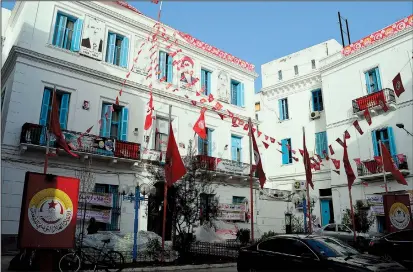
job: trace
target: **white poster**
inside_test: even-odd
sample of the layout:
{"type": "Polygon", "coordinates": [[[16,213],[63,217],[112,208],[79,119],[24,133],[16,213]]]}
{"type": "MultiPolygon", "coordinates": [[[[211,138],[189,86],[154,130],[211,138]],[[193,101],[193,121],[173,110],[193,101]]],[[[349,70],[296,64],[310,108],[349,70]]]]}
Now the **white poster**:
{"type": "MultiPolygon", "coordinates": [[[[88,221],[93,217],[96,221],[97,222],[107,223],[107,224],[111,223],[111,210],[87,210],[86,213],[85,220],[88,221]]],[[[83,212],[85,212],[81,209],[78,209],[77,214],[77,219],[79,220],[83,219],[83,212]]]]}
{"type": "Polygon", "coordinates": [[[105,35],[105,23],[96,18],[89,15],[86,15],[84,23],[83,32],[80,50],[80,54],[86,55],[87,56],[98,60],[102,60],[105,35]]]}
{"type": "Polygon", "coordinates": [[[134,64],[132,70],[132,72],[137,73],[146,74],[150,72],[150,67],[151,62],[149,56],[149,51],[152,46],[153,46],[151,42],[145,41],[145,39],[141,37],[135,35],[134,47],[134,51],[133,56],[134,64]]]}
{"type": "Polygon", "coordinates": [[[249,165],[230,160],[227,160],[217,159],[216,166],[216,170],[219,171],[230,173],[233,173],[243,175],[249,175],[250,167],[249,165]]]}
{"type": "Polygon", "coordinates": [[[101,193],[85,193],[81,192],[80,195],[78,203],[83,203],[86,201],[87,204],[100,206],[111,207],[112,207],[113,203],[113,194],[101,193]]]}

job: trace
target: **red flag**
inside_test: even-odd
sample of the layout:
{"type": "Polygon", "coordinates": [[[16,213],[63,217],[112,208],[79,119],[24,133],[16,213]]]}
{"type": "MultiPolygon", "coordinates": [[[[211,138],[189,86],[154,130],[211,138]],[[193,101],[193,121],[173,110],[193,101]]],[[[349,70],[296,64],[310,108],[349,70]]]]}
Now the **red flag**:
{"type": "Polygon", "coordinates": [[[345,139],[350,139],[351,137],[348,131],[346,130],[345,129],[344,135],[345,139]]]}
{"type": "Polygon", "coordinates": [[[333,149],[331,144],[330,146],[329,144],[330,155],[334,155],[335,154],[333,149]]]}
{"type": "Polygon", "coordinates": [[[225,115],[218,113],[219,117],[220,115],[221,120],[224,120],[225,116],[225,115]]]}
{"type": "Polygon", "coordinates": [[[372,121],[370,113],[368,108],[364,110],[363,114],[368,124],[371,125],[372,123],[372,121]]]}
{"type": "Polygon", "coordinates": [[[299,161],[299,159],[293,156],[292,158],[297,162],[299,161]]]}
{"type": "Polygon", "coordinates": [[[266,135],[264,137],[266,141],[267,141],[269,137],[266,135]]]}
{"type": "Polygon", "coordinates": [[[334,172],[339,175],[340,175],[340,171],[338,170],[333,170],[333,172],[334,172]]]}
{"type": "Polygon", "coordinates": [[[151,0],[152,3],[157,4],[159,3],[159,0],[151,0]]]}
{"type": "Polygon", "coordinates": [[[337,138],[336,140],[343,148],[344,146],[344,145],[343,141],[339,138],[337,138]]]}
{"type": "Polygon", "coordinates": [[[299,149],[300,154],[303,156],[304,156],[304,150],[299,149]]]}
{"type": "Polygon", "coordinates": [[[197,105],[197,102],[193,100],[191,100],[192,105],[195,106],[197,105]]]}
{"type": "Polygon", "coordinates": [[[344,146],[343,163],[344,167],[347,177],[348,184],[349,190],[350,190],[356,178],[350,163],[348,156],[348,154],[346,142],[346,137],[344,140],[344,146]]]}
{"type": "Polygon", "coordinates": [[[245,124],[243,129],[246,131],[248,130],[248,124],[245,124]]]}
{"type": "Polygon", "coordinates": [[[277,149],[276,150],[282,154],[284,154],[281,150],[277,149]]]}
{"type": "Polygon", "coordinates": [[[253,127],[251,129],[253,134],[254,132],[255,134],[256,129],[253,127]]]}
{"type": "Polygon", "coordinates": [[[336,169],[340,169],[340,160],[337,160],[333,158],[331,159],[336,169]]]}
{"type": "Polygon", "coordinates": [[[307,185],[310,185],[313,190],[314,190],[314,186],[312,180],[311,165],[309,156],[308,151],[306,146],[305,133],[304,128],[303,131],[303,147],[304,149],[303,154],[304,152],[303,161],[305,169],[307,185]]]}
{"type": "Polygon", "coordinates": [[[328,162],[329,158],[328,154],[326,150],[323,150],[323,154],[326,160],[327,160],[328,162]]]}
{"type": "MultiPolygon", "coordinates": [[[[260,184],[261,188],[263,188],[266,178],[265,173],[264,173],[261,160],[260,155],[256,141],[253,133],[251,133],[252,129],[252,123],[250,127],[250,132],[252,139],[253,144],[253,148],[255,163],[257,171],[260,184]]],[[[252,170],[252,167],[251,168],[252,170]]]]}
{"type": "Polygon", "coordinates": [[[359,158],[354,158],[354,162],[355,161],[357,166],[360,166],[361,164],[361,159],[359,158]]]}
{"type": "Polygon", "coordinates": [[[404,163],[405,161],[405,156],[402,154],[398,154],[396,155],[400,163],[404,163]]]}
{"type": "Polygon", "coordinates": [[[165,160],[165,178],[167,182],[168,186],[173,186],[172,185],[186,174],[186,169],[180,155],[178,147],[176,143],[172,127],[172,124],[170,124],[170,131],[167,148],[165,160]]]}
{"type": "Polygon", "coordinates": [[[202,139],[206,139],[207,137],[206,129],[205,118],[205,111],[206,110],[202,109],[200,115],[200,116],[194,126],[193,129],[202,139]]]}
{"type": "Polygon", "coordinates": [[[262,142],[266,150],[267,148],[268,150],[269,144],[268,143],[264,142],[262,142]]]}
{"type": "Polygon", "coordinates": [[[59,119],[59,115],[57,101],[55,96],[56,96],[55,92],[53,92],[52,103],[52,110],[50,122],[50,126],[51,132],[55,135],[56,139],[56,144],[62,148],[69,154],[74,157],[78,158],[79,156],[71,151],[68,146],[66,142],[65,138],[61,130],[59,119]]]}
{"type": "Polygon", "coordinates": [[[212,102],[214,99],[213,95],[211,94],[209,94],[208,99],[209,102],[212,102]]]}
{"type": "Polygon", "coordinates": [[[404,185],[408,185],[408,184],[405,179],[401,172],[395,167],[394,163],[390,154],[386,147],[382,142],[381,144],[382,153],[383,161],[383,167],[386,172],[391,172],[395,180],[400,184],[404,185]]]}
{"type": "Polygon", "coordinates": [[[215,106],[214,105],[215,110],[221,110],[223,107],[221,103],[217,102],[215,106]]]}
{"type": "Polygon", "coordinates": [[[240,126],[244,125],[244,121],[240,119],[238,119],[238,123],[240,126]]]}
{"type": "Polygon", "coordinates": [[[401,76],[399,72],[392,81],[395,93],[397,96],[398,97],[405,91],[404,86],[403,87],[401,76]]]}
{"type": "Polygon", "coordinates": [[[144,130],[149,130],[152,125],[152,119],[153,121],[152,114],[154,109],[153,104],[153,99],[152,92],[150,92],[149,103],[148,101],[147,108],[146,117],[145,119],[144,130]]]}
{"type": "Polygon", "coordinates": [[[388,107],[386,103],[386,100],[384,96],[384,92],[380,92],[382,93],[378,96],[379,103],[382,108],[384,112],[387,112],[389,108],[388,107]]]}
{"type": "Polygon", "coordinates": [[[282,146],[282,143],[281,142],[277,142],[278,145],[282,146]]]}
{"type": "Polygon", "coordinates": [[[364,132],[362,130],[358,122],[358,120],[355,120],[353,123],[353,125],[359,133],[361,135],[363,135],[364,132]]]}
{"type": "Polygon", "coordinates": [[[320,155],[316,154],[317,158],[321,164],[322,160],[322,159],[320,155]]]}
{"type": "Polygon", "coordinates": [[[314,164],[314,169],[316,170],[320,170],[321,169],[320,164],[314,164]]]}
{"type": "Polygon", "coordinates": [[[235,116],[234,115],[231,111],[227,110],[228,114],[231,118],[235,116]]]}
{"type": "Polygon", "coordinates": [[[77,142],[80,149],[82,147],[82,143],[81,139],[85,136],[83,135],[89,134],[93,127],[93,125],[90,127],[83,133],[77,138],[77,142]]]}
{"type": "Polygon", "coordinates": [[[275,141],[275,139],[271,137],[270,138],[271,143],[274,143],[275,141]]]}
{"type": "Polygon", "coordinates": [[[257,131],[258,137],[260,137],[262,133],[263,132],[257,131]]]}
{"type": "Polygon", "coordinates": [[[233,117],[232,120],[232,127],[239,127],[238,123],[237,125],[237,120],[238,118],[237,117],[233,117]]]}

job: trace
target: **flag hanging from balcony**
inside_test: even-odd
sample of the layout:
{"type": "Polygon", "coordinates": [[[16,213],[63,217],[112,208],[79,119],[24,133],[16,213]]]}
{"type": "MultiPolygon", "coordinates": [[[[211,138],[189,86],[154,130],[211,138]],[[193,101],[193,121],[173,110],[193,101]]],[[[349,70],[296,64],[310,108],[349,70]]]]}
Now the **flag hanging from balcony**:
{"type": "MultiPolygon", "coordinates": [[[[314,191],[314,186],[312,181],[311,164],[308,152],[306,145],[305,132],[304,127],[303,130],[303,149],[304,147],[303,154],[303,162],[304,164],[306,177],[307,187],[307,189],[309,185],[314,191]]],[[[301,154],[301,149],[300,152],[301,154]]]]}
{"type": "MultiPolygon", "coordinates": [[[[59,111],[57,102],[56,98],[56,94],[54,90],[52,100],[52,108],[50,124],[50,128],[51,132],[55,135],[56,139],[56,143],[58,147],[60,147],[66,151],[69,154],[74,157],[78,158],[79,156],[71,151],[69,147],[66,142],[65,138],[61,130],[59,119],[59,111]]],[[[49,138],[48,141],[50,141],[49,138]]]]}
{"type": "Polygon", "coordinates": [[[408,184],[405,179],[401,172],[398,170],[394,164],[393,160],[386,146],[381,142],[382,156],[383,159],[382,159],[384,171],[389,172],[391,172],[395,180],[399,183],[403,185],[408,185],[408,184]]]}
{"type": "Polygon", "coordinates": [[[378,100],[380,101],[378,101],[384,112],[387,112],[388,111],[388,107],[386,101],[386,99],[384,95],[384,90],[383,92],[382,90],[381,95],[378,96],[378,100]]]}
{"type": "MultiPolygon", "coordinates": [[[[258,177],[261,188],[263,188],[264,185],[266,180],[266,176],[262,166],[262,162],[261,160],[259,151],[256,142],[255,138],[254,133],[251,133],[252,129],[252,124],[250,124],[250,134],[252,138],[253,146],[253,150],[255,163],[258,175],[258,177]]],[[[251,171],[253,171],[253,167],[251,165],[251,171]]]]}
{"type": "Polygon", "coordinates": [[[354,158],[354,162],[355,161],[357,166],[360,166],[361,164],[361,159],[359,158],[354,158]]]}
{"type": "Polygon", "coordinates": [[[404,163],[405,161],[405,156],[402,154],[398,154],[396,155],[399,161],[399,163],[404,163]]]}
{"type": "Polygon", "coordinates": [[[405,90],[403,86],[401,76],[399,72],[392,81],[394,90],[398,98],[405,90]]]}
{"type": "Polygon", "coordinates": [[[369,127],[372,123],[372,121],[370,113],[368,108],[364,110],[363,114],[366,120],[369,125],[369,127]]]}
{"type": "Polygon", "coordinates": [[[334,155],[335,153],[332,147],[332,145],[329,145],[330,155],[334,155]]]}
{"type": "Polygon", "coordinates": [[[195,132],[195,133],[199,135],[199,137],[200,137],[205,140],[207,137],[206,127],[205,120],[205,114],[206,108],[202,108],[201,111],[200,116],[194,126],[193,129],[195,132]]]}
{"type": "Polygon", "coordinates": [[[153,103],[153,99],[152,92],[150,92],[149,103],[148,101],[147,108],[145,122],[144,126],[144,130],[148,130],[152,126],[153,118],[152,120],[153,109],[154,111],[153,103]]]}
{"type": "Polygon", "coordinates": [[[186,173],[186,169],[180,155],[178,147],[176,143],[172,127],[170,123],[168,144],[166,153],[165,162],[165,178],[168,186],[172,186],[175,182],[182,178],[186,173]]]}
{"type": "Polygon", "coordinates": [[[362,130],[358,122],[358,120],[355,120],[353,123],[353,125],[359,133],[361,135],[363,135],[364,132],[362,130]]]}
{"type": "Polygon", "coordinates": [[[344,135],[345,139],[350,139],[351,137],[348,131],[346,130],[345,129],[344,135]]]}
{"type": "Polygon", "coordinates": [[[347,177],[349,191],[350,190],[356,178],[353,170],[350,163],[348,156],[347,146],[346,142],[346,138],[344,138],[344,146],[343,163],[344,167],[347,177]]]}

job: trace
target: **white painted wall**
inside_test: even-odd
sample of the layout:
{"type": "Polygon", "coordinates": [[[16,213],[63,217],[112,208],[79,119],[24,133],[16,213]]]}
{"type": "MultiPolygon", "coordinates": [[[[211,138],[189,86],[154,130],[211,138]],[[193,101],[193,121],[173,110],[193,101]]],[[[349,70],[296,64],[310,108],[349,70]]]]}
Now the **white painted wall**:
{"type": "Polygon", "coordinates": [[[5,33],[7,28],[9,19],[11,15],[11,11],[7,9],[3,8],[1,8],[1,18],[2,22],[1,31],[3,37],[5,33]]]}

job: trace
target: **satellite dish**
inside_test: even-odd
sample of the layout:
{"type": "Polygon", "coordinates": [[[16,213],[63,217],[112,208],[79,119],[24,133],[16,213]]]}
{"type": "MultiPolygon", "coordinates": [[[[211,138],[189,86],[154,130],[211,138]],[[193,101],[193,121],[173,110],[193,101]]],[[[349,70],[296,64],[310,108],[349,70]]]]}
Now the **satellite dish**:
{"type": "Polygon", "coordinates": [[[151,188],[148,184],[144,183],[139,186],[140,188],[140,192],[142,195],[146,195],[146,194],[150,193],[151,188]]]}

